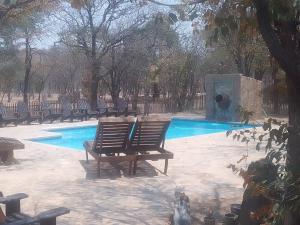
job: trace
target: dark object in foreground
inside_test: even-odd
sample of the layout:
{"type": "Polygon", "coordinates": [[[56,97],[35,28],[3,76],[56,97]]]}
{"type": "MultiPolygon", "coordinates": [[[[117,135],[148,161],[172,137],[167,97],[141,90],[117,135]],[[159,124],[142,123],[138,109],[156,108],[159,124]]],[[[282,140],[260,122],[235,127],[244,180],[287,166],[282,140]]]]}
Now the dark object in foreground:
{"type": "Polygon", "coordinates": [[[251,163],[248,168],[247,173],[248,177],[251,177],[243,196],[243,200],[239,216],[238,223],[240,225],[259,225],[263,223],[263,218],[266,216],[271,215],[273,204],[272,199],[268,196],[272,196],[274,193],[268,191],[268,189],[263,186],[267,187],[273,183],[276,178],[277,168],[271,163],[267,159],[262,159],[251,163]]]}
{"type": "Polygon", "coordinates": [[[214,225],[216,224],[216,220],[214,216],[212,211],[210,211],[204,218],[204,225],[214,225]]]}
{"type": "Polygon", "coordinates": [[[236,214],[232,213],[229,213],[225,214],[225,215],[223,224],[226,225],[237,225],[238,216],[236,214]]]}
{"type": "Polygon", "coordinates": [[[189,197],[182,192],[176,191],[175,192],[175,198],[174,211],[172,219],[172,225],[190,225],[192,224],[190,212],[190,206],[189,197]]]}
{"type": "Polygon", "coordinates": [[[56,225],[56,218],[59,216],[69,213],[70,211],[69,209],[62,207],[57,208],[46,211],[41,213],[36,216],[32,217],[28,215],[21,212],[21,206],[20,201],[28,197],[29,196],[23,193],[17,193],[19,194],[9,195],[11,196],[1,197],[0,195],[0,204],[6,205],[5,206],[6,210],[5,215],[2,212],[1,207],[0,210],[0,214],[1,214],[5,216],[1,219],[4,219],[4,223],[0,223],[2,225],[56,225]]]}
{"type": "Polygon", "coordinates": [[[14,150],[24,149],[24,144],[19,141],[15,139],[11,138],[0,137],[0,163],[2,162],[7,163],[11,163],[15,161],[14,156],[14,150]]]}

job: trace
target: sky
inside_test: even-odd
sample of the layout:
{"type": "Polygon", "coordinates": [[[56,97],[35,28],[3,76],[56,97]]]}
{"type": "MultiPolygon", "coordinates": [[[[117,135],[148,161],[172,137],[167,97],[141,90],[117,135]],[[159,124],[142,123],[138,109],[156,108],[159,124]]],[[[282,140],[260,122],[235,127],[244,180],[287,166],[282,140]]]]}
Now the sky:
{"type": "MultiPolygon", "coordinates": [[[[62,30],[64,25],[62,22],[53,16],[48,16],[50,17],[46,17],[44,22],[42,25],[43,29],[42,35],[38,36],[34,41],[33,46],[34,47],[38,49],[48,49],[54,46],[59,40],[58,32],[62,30]]],[[[177,29],[180,34],[184,34],[186,36],[190,36],[192,35],[192,31],[191,22],[182,22],[178,21],[175,25],[177,29]]],[[[153,13],[158,12],[158,11],[167,13],[171,11],[170,8],[153,4],[148,4],[146,10],[150,12],[148,13],[153,13]]]]}

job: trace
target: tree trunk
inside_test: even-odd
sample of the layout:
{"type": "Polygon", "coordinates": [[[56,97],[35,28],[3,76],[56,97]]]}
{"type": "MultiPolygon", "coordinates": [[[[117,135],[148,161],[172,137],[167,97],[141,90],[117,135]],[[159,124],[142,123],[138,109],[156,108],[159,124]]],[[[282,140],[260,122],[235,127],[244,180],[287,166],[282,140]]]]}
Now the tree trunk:
{"type": "Polygon", "coordinates": [[[99,79],[96,75],[96,77],[93,77],[91,82],[90,91],[90,100],[91,108],[92,110],[96,110],[97,106],[97,101],[98,85],[99,79]]]}
{"type": "MultiPolygon", "coordinates": [[[[297,88],[300,84],[296,84],[287,76],[288,93],[289,111],[289,134],[287,150],[287,164],[288,170],[291,174],[295,182],[299,182],[300,174],[300,116],[300,103],[299,99],[300,99],[299,87],[297,88]]],[[[297,213],[287,212],[285,216],[285,221],[284,225],[300,225],[300,215],[297,213]]],[[[286,192],[292,193],[295,191],[287,187],[286,192]]]]}
{"type": "Polygon", "coordinates": [[[272,91],[273,99],[273,112],[274,114],[278,114],[279,112],[279,97],[278,82],[277,75],[279,70],[279,66],[276,60],[272,57],[270,57],[271,72],[273,83],[272,91]]]}
{"type": "Polygon", "coordinates": [[[10,104],[11,100],[11,91],[9,90],[7,94],[7,100],[10,104]]]}
{"type": "Polygon", "coordinates": [[[91,61],[91,75],[90,92],[90,102],[91,108],[92,110],[96,110],[97,108],[98,88],[99,80],[100,80],[99,75],[100,67],[99,63],[98,63],[96,58],[92,58],[91,61]]]}
{"type": "Polygon", "coordinates": [[[138,103],[139,91],[139,87],[136,87],[133,94],[132,103],[132,109],[136,111],[138,108],[138,103]]]}
{"type": "MultiPolygon", "coordinates": [[[[300,71],[299,64],[300,58],[296,51],[296,45],[294,49],[290,46],[284,46],[282,40],[280,40],[272,25],[269,5],[271,1],[265,0],[254,0],[256,11],[257,19],[262,36],[271,54],[277,61],[281,67],[286,72],[288,91],[289,117],[289,131],[287,151],[287,164],[288,172],[290,172],[294,181],[299,183],[300,173],[300,135],[299,131],[300,123],[300,77],[299,75],[300,71]]],[[[285,214],[286,218],[283,225],[299,225],[300,223],[299,213],[288,212],[285,214]]],[[[289,191],[287,186],[286,191],[289,191]]],[[[299,43],[296,40],[295,43],[299,43]]]]}
{"type": "Polygon", "coordinates": [[[111,84],[111,91],[110,89],[112,100],[115,108],[116,106],[117,108],[117,100],[119,99],[120,91],[120,85],[121,81],[120,76],[116,70],[115,52],[115,48],[113,47],[111,52],[112,62],[110,74],[111,84]]]}
{"type": "Polygon", "coordinates": [[[32,63],[31,65],[32,57],[32,55],[30,43],[29,37],[26,37],[26,43],[25,41],[26,46],[25,53],[25,72],[24,83],[23,96],[23,100],[25,104],[28,104],[28,97],[29,87],[30,75],[32,63]]]}
{"type": "Polygon", "coordinates": [[[289,114],[289,132],[288,153],[288,167],[295,177],[300,178],[300,132],[299,134],[300,128],[300,94],[296,86],[296,85],[300,85],[300,84],[295,84],[292,80],[287,77],[288,92],[289,114]]]}
{"type": "Polygon", "coordinates": [[[278,79],[276,78],[274,79],[273,88],[273,112],[276,116],[277,115],[280,113],[279,106],[279,96],[278,83],[278,79]]]}
{"type": "Polygon", "coordinates": [[[111,95],[114,106],[115,107],[117,107],[117,101],[119,98],[119,90],[115,88],[116,89],[111,90],[111,95]]]}

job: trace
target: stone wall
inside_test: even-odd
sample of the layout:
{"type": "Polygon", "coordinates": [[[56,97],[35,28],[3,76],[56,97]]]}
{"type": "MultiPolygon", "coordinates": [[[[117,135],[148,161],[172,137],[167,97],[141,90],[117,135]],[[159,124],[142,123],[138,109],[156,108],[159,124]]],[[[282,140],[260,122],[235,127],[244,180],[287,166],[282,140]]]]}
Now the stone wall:
{"type": "Polygon", "coordinates": [[[262,117],[262,85],[261,81],[246,77],[240,74],[208,74],[205,79],[206,97],[206,118],[209,120],[232,121],[240,121],[240,113],[236,110],[241,106],[248,111],[253,111],[254,113],[253,119],[258,119],[262,117]]]}

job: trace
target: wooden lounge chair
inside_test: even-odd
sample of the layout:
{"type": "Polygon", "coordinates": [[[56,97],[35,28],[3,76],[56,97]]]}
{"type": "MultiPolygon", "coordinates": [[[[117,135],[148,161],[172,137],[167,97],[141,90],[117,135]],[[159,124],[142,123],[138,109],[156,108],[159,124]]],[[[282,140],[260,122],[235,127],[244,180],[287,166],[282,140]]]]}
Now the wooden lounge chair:
{"type": "Polygon", "coordinates": [[[42,120],[45,121],[49,120],[50,122],[51,123],[56,120],[58,120],[62,115],[62,114],[59,110],[61,109],[55,108],[50,104],[51,103],[47,101],[43,101],[41,104],[42,116],[43,117],[42,120]]]}
{"type": "Polygon", "coordinates": [[[78,110],[76,110],[72,108],[72,104],[68,101],[64,101],[61,103],[62,113],[61,120],[59,121],[64,122],[62,121],[69,119],[72,123],[74,119],[78,119],[82,121],[83,121],[85,117],[85,113],[78,110]]]}
{"type": "Polygon", "coordinates": [[[5,215],[2,211],[0,207],[0,220],[1,218],[0,224],[3,225],[56,225],[56,218],[59,216],[69,213],[70,211],[69,209],[62,207],[49,210],[41,213],[36,216],[32,217],[28,215],[21,212],[21,206],[20,201],[28,197],[29,196],[23,193],[19,193],[17,194],[16,194],[4,197],[0,195],[0,204],[6,205],[5,206],[6,210],[5,215]]]}
{"type": "Polygon", "coordinates": [[[124,115],[126,116],[130,115],[135,116],[137,116],[137,112],[133,110],[129,110],[127,101],[123,100],[125,99],[120,98],[117,100],[117,104],[114,108],[115,111],[117,111],[117,115],[116,116],[124,115]]]}
{"type": "Polygon", "coordinates": [[[42,111],[39,111],[29,110],[27,105],[24,102],[20,101],[17,104],[17,109],[18,119],[19,123],[24,122],[26,121],[28,125],[29,124],[34,121],[39,121],[37,122],[42,123],[42,111]]]}
{"type": "Polygon", "coordinates": [[[0,104],[0,126],[6,126],[8,124],[14,124],[16,127],[18,123],[18,117],[17,113],[13,111],[13,110],[6,107],[2,104],[0,104]]]}
{"type": "Polygon", "coordinates": [[[127,117],[129,118],[119,118],[110,117],[106,118],[100,118],[98,124],[96,135],[94,141],[87,141],[83,144],[86,150],[86,159],[88,163],[88,154],[90,154],[95,158],[97,162],[98,176],[100,176],[100,162],[112,162],[129,161],[129,174],[131,174],[132,163],[135,159],[134,155],[126,149],[130,133],[131,133],[135,120],[135,118],[127,117]]]}
{"type": "Polygon", "coordinates": [[[154,160],[165,159],[164,174],[167,174],[168,164],[168,160],[173,158],[173,153],[170,152],[164,149],[165,137],[168,128],[171,120],[167,119],[154,117],[141,117],[138,118],[131,135],[129,145],[128,147],[130,151],[134,151],[136,154],[136,159],[134,163],[134,167],[133,172],[136,173],[137,161],[142,160],[154,160]]]}

